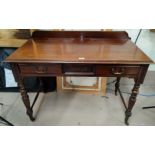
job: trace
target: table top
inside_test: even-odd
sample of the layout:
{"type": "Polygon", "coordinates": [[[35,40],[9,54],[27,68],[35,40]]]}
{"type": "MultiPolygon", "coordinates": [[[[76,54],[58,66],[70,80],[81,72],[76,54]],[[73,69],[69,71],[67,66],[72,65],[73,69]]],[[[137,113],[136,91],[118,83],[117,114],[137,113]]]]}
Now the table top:
{"type": "Polygon", "coordinates": [[[126,32],[108,32],[96,31],[98,32],[92,31],[64,31],[66,32],[60,31],[58,32],[36,31],[33,35],[31,39],[26,42],[23,46],[19,48],[11,55],[6,59],[7,62],[38,63],[78,63],[111,64],[150,64],[154,62],[139,48],[131,41],[126,32]]]}

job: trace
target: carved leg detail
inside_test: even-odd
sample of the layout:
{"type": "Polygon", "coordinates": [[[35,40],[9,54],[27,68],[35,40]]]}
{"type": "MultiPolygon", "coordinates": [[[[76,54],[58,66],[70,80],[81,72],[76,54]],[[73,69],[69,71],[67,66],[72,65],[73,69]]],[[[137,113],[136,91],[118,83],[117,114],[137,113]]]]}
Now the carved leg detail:
{"type": "Polygon", "coordinates": [[[137,96],[139,91],[140,85],[139,83],[135,83],[135,84],[132,90],[132,93],[129,99],[128,107],[125,113],[125,124],[128,125],[129,125],[128,121],[129,117],[133,114],[131,112],[134,105],[136,101],[137,96]]]}
{"type": "Polygon", "coordinates": [[[115,94],[117,97],[117,93],[120,85],[120,79],[122,78],[118,77],[117,76],[117,80],[115,84],[115,94]]]}
{"type": "Polygon", "coordinates": [[[18,83],[20,90],[20,94],[21,92],[22,99],[27,110],[27,114],[32,122],[33,121],[36,119],[33,117],[33,111],[30,106],[30,102],[29,97],[26,91],[24,86],[23,79],[21,78],[19,78],[18,83]]]}

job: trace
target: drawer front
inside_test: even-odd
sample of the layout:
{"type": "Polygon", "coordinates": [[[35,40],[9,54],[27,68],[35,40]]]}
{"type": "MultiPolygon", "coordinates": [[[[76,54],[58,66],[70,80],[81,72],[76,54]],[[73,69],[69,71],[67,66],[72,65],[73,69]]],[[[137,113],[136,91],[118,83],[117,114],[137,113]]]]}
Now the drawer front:
{"type": "Polygon", "coordinates": [[[24,74],[39,74],[37,75],[46,74],[61,74],[61,65],[57,64],[51,64],[53,65],[49,64],[50,65],[46,64],[48,65],[44,64],[37,64],[39,65],[35,64],[21,64],[19,65],[20,71],[23,75],[24,74]]]}
{"type": "Polygon", "coordinates": [[[130,76],[139,74],[140,66],[136,65],[134,66],[116,65],[117,66],[111,65],[95,65],[87,64],[89,65],[81,64],[42,64],[19,64],[19,67],[21,74],[26,75],[39,75],[43,76],[50,75],[56,75],[75,76],[103,76],[107,77],[111,76],[130,76]]]}
{"type": "Polygon", "coordinates": [[[107,76],[118,76],[133,75],[137,75],[140,69],[140,66],[111,66],[113,65],[109,66],[105,66],[100,65],[96,66],[96,75],[102,76],[100,75],[107,76]]]}
{"type": "Polygon", "coordinates": [[[79,76],[77,75],[81,76],[84,75],[82,76],[87,76],[91,75],[89,76],[95,75],[95,70],[93,65],[89,65],[77,64],[64,64],[62,68],[63,74],[66,75],[73,75],[77,76],[75,75],[79,76]]]}

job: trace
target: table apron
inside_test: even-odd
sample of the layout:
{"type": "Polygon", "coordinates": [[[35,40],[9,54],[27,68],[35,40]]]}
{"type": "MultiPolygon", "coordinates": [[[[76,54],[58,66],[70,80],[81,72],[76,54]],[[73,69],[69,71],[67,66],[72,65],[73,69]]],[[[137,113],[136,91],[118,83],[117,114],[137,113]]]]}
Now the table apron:
{"type": "Polygon", "coordinates": [[[120,77],[118,76],[124,77],[128,77],[135,78],[138,74],[141,68],[141,65],[116,65],[110,64],[112,65],[102,64],[18,64],[20,75],[25,76],[40,76],[38,77],[47,76],[79,76],[102,77],[120,77]]]}

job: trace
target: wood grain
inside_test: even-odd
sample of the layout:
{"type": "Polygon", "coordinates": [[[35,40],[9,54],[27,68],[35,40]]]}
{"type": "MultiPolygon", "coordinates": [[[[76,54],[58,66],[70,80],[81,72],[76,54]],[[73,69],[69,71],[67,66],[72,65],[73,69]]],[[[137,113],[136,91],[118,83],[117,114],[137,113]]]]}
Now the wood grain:
{"type": "Polygon", "coordinates": [[[39,63],[43,62],[50,63],[80,63],[87,64],[91,63],[98,64],[109,64],[113,63],[118,64],[143,64],[154,63],[148,57],[148,56],[143,53],[142,50],[137,47],[129,38],[126,32],[75,32],[65,31],[65,33],[62,31],[57,32],[57,31],[44,33],[40,31],[39,32],[35,31],[33,34],[33,39],[29,40],[20,48],[7,58],[7,62],[31,62],[39,63]],[[83,38],[73,38],[78,36],[82,33],[83,38]],[[41,34],[44,34],[42,39],[40,39],[41,34]],[[50,34],[51,38],[47,38],[44,36],[49,36],[50,34]],[[74,34],[71,39],[72,32],[74,34]],[[60,37],[65,36],[62,38],[60,37]]]}

